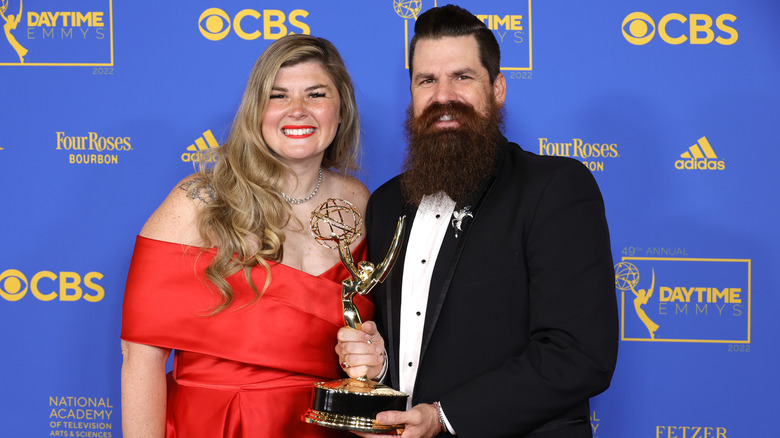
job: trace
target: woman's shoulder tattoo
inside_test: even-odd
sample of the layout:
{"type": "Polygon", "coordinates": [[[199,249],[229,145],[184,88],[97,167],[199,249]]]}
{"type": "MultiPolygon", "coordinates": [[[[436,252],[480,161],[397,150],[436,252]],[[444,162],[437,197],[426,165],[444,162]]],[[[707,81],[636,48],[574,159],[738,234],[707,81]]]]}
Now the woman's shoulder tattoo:
{"type": "Polygon", "coordinates": [[[208,185],[204,185],[204,180],[201,178],[193,178],[181,184],[179,188],[187,193],[187,195],[190,199],[199,200],[207,204],[215,200],[216,198],[216,193],[212,186],[208,185]]]}

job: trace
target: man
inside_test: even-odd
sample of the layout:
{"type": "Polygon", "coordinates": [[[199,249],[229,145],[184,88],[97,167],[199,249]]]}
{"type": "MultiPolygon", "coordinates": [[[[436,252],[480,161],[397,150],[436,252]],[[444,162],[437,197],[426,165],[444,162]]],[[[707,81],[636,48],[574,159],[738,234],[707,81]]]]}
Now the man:
{"type": "Polygon", "coordinates": [[[381,424],[405,424],[404,437],[430,437],[441,433],[469,437],[519,437],[570,438],[591,437],[588,399],[608,388],[616,362],[618,329],[612,258],[602,196],[591,174],[582,164],[569,158],[536,156],[507,141],[500,132],[507,82],[501,73],[499,48],[493,33],[469,11],[450,5],[429,10],[418,18],[410,50],[411,102],[406,127],[409,144],[402,174],[379,188],[371,197],[366,215],[370,258],[377,263],[387,253],[398,216],[407,216],[405,241],[395,266],[385,282],[374,289],[376,324],[367,321],[362,330],[341,329],[336,350],[348,375],[378,377],[386,364],[385,382],[411,395],[409,410],[382,412],[376,417],[381,424]]]}

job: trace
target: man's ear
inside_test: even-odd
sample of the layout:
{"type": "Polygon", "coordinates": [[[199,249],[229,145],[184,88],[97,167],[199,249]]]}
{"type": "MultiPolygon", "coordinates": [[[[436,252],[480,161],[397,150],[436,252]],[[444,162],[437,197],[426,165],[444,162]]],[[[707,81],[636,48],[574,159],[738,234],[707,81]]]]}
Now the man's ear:
{"type": "Polygon", "coordinates": [[[493,89],[494,97],[495,101],[499,107],[502,107],[505,101],[507,89],[506,88],[506,81],[505,76],[500,71],[493,83],[493,89]]]}

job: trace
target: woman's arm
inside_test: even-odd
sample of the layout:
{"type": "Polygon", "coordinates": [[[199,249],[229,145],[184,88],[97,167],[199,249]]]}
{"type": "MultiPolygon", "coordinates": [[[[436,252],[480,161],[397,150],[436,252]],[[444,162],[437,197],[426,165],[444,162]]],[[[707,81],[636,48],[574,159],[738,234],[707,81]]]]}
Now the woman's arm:
{"type": "Polygon", "coordinates": [[[121,340],[123,358],[121,377],[122,425],[124,438],[144,437],[165,437],[167,395],[166,372],[166,362],[172,350],[121,340]]]}

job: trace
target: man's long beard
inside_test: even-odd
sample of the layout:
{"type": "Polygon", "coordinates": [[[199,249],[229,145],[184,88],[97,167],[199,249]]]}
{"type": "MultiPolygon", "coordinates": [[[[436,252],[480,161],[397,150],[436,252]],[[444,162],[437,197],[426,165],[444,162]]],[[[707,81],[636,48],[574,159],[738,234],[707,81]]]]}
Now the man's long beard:
{"type": "Polygon", "coordinates": [[[460,207],[469,203],[483,184],[491,175],[502,136],[501,131],[503,120],[501,109],[492,99],[486,116],[482,116],[470,105],[457,102],[443,104],[435,103],[431,105],[418,117],[414,118],[411,105],[407,111],[407,119],[405,123],[405,132],[408,144],[407,155],[402,167],[401,188],[408,203],[418,206],[423,196],[444,192],[460,207]],[[432,127],[446,113],[461,124],[457,127],[441,129],[432,127]]]}

